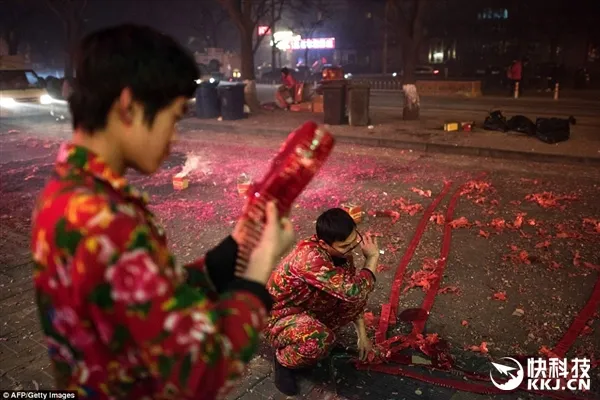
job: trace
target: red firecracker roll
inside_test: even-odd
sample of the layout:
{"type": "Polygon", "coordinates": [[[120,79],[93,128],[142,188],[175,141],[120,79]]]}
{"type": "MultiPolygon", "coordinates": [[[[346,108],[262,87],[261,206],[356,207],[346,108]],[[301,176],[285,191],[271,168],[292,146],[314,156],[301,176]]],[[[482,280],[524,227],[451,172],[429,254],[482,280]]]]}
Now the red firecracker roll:
{"type": "Polygon", "coordinates": [[[291,133],[273,160],[269,169],[261,181],[255,183],[247,190],[247,201],[242,212],[241,220],[245,221],[239,237],[239,250],[237,262],[237,273],[244,271],[247,265],[250,254],[260,239],[265,221],[265,206],[270,201],[275,201],[280,216],[288,215],[295,200],[309,183],[324,163],[334,147],[334,140],[333,136],[315,123],[309,121],[291,133]]]}

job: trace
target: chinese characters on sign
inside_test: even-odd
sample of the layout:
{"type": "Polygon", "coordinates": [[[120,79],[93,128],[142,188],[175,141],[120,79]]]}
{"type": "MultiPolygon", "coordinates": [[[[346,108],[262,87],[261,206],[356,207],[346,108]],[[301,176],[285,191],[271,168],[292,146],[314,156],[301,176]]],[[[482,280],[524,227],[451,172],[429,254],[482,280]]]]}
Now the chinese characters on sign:
{"type": "Polygon", "coordinates": [[[335,49],[335,38],[312,38],[310,39],[298,39],[294,40],[291,44],[291,48],[295,50],[302,49],[335,49]]]}
{"type": "Polygon", "coordinates": [[[550,358],[549,360],[538,358],[536,359],[528,359],[527,363],[528,379],[528,389],[533,390],[566,390],[573,391],[590,390],[590,377],[589,372],[591,364],[589,359],[574,359],[569,362],[567,359],[550,358]]]}

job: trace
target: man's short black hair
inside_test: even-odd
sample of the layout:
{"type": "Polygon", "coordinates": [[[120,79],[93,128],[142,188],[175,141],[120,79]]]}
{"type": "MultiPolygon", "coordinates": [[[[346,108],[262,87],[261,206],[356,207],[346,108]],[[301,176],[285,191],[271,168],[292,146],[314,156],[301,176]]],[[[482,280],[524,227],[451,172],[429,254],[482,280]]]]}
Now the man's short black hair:
{"type": "Polygon", "coordinates": [[[286,67],[285,67],[281,69],[281,73],[285,75],[285,76],[289,75],[290,72],[288,68],[286,67]]]}
{"type": "Polygon", "coordinates": [[[124,88],[130,88],[134,99],[145,107],[145,121],[151,126],[158,112],[166,107],[179,97],[192,97],[197,87],[196,81],[199,77],[199,70],[194,58],[172,38],[149,27],[127,24],[105,29],[92,33],[83,39],[74,59],[75,67],[75,80],[69,102],[74,128],[82,128],[90,133],[105,128],[108,114],[112,105],[124,88]]]}
{"type": "Polygon", "coordinates": [[[340,208],[333,208],[326,211],[319,216],[316,223],[316,229],[317,237],[326,243],[331,245],[335,242],[345,241],[356,228],[356,223],[346,211],[340,208]]]}

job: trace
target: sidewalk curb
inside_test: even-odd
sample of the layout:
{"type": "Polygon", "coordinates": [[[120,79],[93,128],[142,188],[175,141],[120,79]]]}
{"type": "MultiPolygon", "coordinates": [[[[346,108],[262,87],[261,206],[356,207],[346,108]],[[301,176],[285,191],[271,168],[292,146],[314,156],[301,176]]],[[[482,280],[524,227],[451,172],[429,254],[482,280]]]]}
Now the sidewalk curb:
{"type": "MultiPolygon", "coordinates": [[[[600,166],[600,157],[583,157],[567,155],[538,153],[480,147],[462,146],[447,144],[368,137],[343,136],[344,135],[335,135],[337,142],[343,143],[379,147],[406,149],[429,153],[436,153],[495,158],[536,162],[562,164],[570,164],[594,166],[600,166]]],[[[204,131],[226,133],[248,134],[285,137],[291,132],[256,126],[256,127],[241,126],[225,122],[211,123],[201,122],[193,129],[204,131]]]]}

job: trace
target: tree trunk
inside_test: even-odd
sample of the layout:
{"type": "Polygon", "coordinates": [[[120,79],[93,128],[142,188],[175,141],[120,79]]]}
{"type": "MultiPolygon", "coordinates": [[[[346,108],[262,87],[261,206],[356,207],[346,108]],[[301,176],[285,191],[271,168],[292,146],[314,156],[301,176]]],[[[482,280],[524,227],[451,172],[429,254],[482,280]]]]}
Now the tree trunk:
{"type": "Polygon", "coordinates": [[[412,38],[407,38],[403,45],[403,90],[404,96],[403,119],[406,120],[418,120],[420,115],[420,101],[416,86],[415,68],[417,62],[418,42],[412,38]]]}
{"type": "Polygon", "coordinates": [[[20,41],[20,38],[16,31],[12,29],[8,31],[7,37],[8,55],[17,55],[18,53],[18,49],[20,41]]]}
{"type": "Polygon", "coordinates": [[[245,101],[253,114],[260,110],[260,104],[257,97],[255,75],[252,29],[245,29],[241,34],[241,74],[245,84],[245,101]]]}

